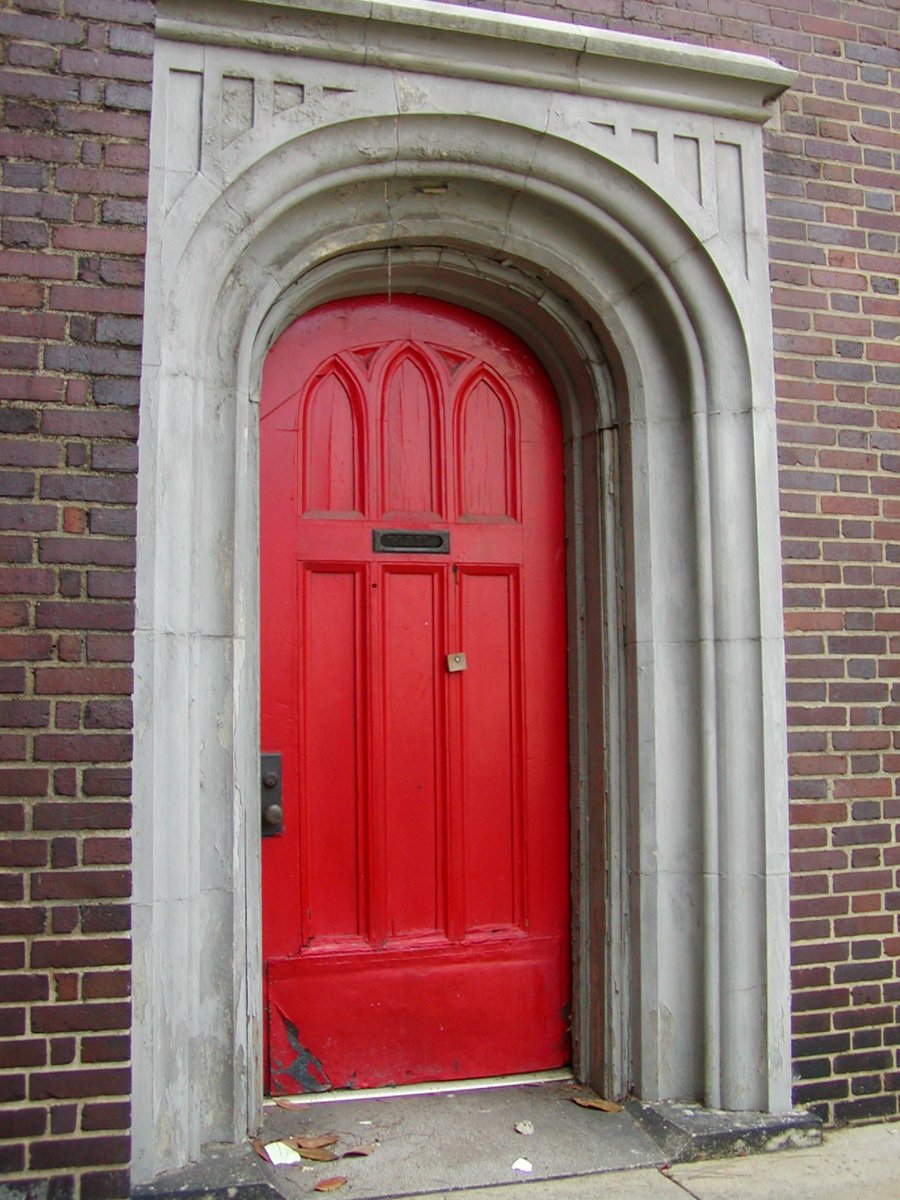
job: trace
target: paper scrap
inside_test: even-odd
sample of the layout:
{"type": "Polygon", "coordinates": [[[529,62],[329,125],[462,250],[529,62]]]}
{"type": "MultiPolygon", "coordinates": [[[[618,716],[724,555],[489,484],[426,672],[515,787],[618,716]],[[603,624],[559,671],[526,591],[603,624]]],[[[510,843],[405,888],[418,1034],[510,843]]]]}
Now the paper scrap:
{"type": "Polygon", "coordinates": [[[264,1148],[272,1165],[293,1165],[301,1161],[301,1157],[298,1151],[281,1140],[266,1144],[264,1148]]]}

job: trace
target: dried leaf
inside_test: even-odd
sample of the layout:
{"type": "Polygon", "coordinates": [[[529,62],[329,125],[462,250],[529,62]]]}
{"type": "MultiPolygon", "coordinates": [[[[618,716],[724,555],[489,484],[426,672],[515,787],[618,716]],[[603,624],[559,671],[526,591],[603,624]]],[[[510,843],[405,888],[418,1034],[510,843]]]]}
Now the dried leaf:
{"type": "Polygon", "coordinates": [[[534,1134],[534,1128],[533,1123],[529,1120],[524,1120],[516,1123],[515,1122],[514,1129],[517,1133],[528,1136],[534,1134]]]}
{"type": "Polygon", "coordinates": [[[282,1097],[274,1097],[274,1101],[277,1106],[284,1109],[293,1109],[303,1102],[301,1097],[282,1097]]]}
{"type": "Polygon", "coordinates": [[[361,1157],[370,1155],[375,1151],[375,1146],[371,1144],[363,1144],[348,1148],[341,1157],[361,1157]]]}
{"type": "Polygon", "coordinates": [[[572,1096],[573,1102],[582,1107],[598,1110],[609,1113],[622,1112],[624,1107],[616,1102],[597,1097],[584,1097],[572,1096]]]}
{"type": "Polygon", "coordinates": [[[250,1144],[257,1155],[264,1161],[270,1163],[271,1161],[264,1144],[257,1138],[250,1138],[250,1144]]]}
{"type": "Polygon", "coordinates": [[[339,1139],[339,1135],[335,1133],[329,1133],[322,1135],[295,1135],[287,1139],[293,1146],[299,1150],[304,1149],[321,1149],[336,1144],[339,1139]]]}
{"type": "Polygon", "coordinates": [[[311,1161],[320,1162],[334,1162],[339,1156],[327,1149],[323,1148],[308,1148],[298,1147],[297,1152],[301,1158],[311,1161]]]}
{"type": "Polygon", "coordinates": [[[347,1182],[347,1177],[337,1176],[324,1179],[317,1182],[314,1189],[319,1192],[328,1192],[336,1190],[344,1186],[347,1182]]]}

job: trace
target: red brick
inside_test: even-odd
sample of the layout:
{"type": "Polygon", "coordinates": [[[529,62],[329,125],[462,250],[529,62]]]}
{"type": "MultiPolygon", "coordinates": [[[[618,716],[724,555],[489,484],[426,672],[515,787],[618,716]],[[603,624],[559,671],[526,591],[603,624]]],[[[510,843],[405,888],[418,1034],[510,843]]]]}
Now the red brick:
{"type": "MultiPolygon", "coordinates": [[[[133,543],[127,540],[109,539],[93,537],[59,537],[45,536],[39,540],[39,558],[43,564],[77,564],[107,566],[133,566],[135,561],[135,548],[133,543]]],[[[131,482],[110,479],[110,483],[131,482]]]]}
{"type": "Polygon", "coordinates": [[[147,195],[147,178],[143,172],[128,172],[109,169],[72,166],[62,166],[57,169],[56,176],[58,186],[64,190],[85,193],[98,193],[104,196],[112,196],[142,197],[147,195]]]}
{"type": "Polygon", "coordinates": [[[43,768],[23,768],[8,767],[0,769],[0,796],[42,796],[46,793],[49,781],[49,772],[43,768]]]}
{"type": "Polygon", "coordinates": [[[34,673],[36,694],[130,695],[133,684],[132,672],[126,668],[108,667],[38,667],[34,673]]]}
{"type": "Polygon", "coordinates": [[[128,1137],[108,1135],[101,1137],[55,1138],[48,1141],[36,1141],[31,1143],[29,1149],[29,1165],[34,1171],[62,1167],[127,1163],[130,1156],[130,1141],[128,1137]]]}
{"type": "Polygon", "coordinates": [[[11,250],[0,250],[0,270],[6,274],[23,276],[33,279],[74,279],[74,258],[69,254],[57,254],[39,251],[11,250]]]}
{"type": "Polygon", "coordinates": [[[85,1063],[123,1062],[128,1060],[130,1055],[130,1041],[128,1037],[123,1035],[105,1035],[103,1036],[85,1036],[82,1040],[82,1058],[85,1063]]]}
{"type": "MultiPolygon", "coordinates": [[[[53,1032],[123,1030],[130,1027],[130,1005],[122,1001],[102,1003],[37,1005],[32,1007],[32,1030],[49,1034],[53,1032]]],[[[124,1071],[106,1072],[55,1072],[46,1078],[40,1077],[40,1089],[31,1098],[67,1097],[109,1094],[124,1094],[120,1090],[126,1083],[124,1071]],[[102,1090],[96,1090],[102,1083],[102,1090]]]]}
{"type": "Polygon", "coordinates": [[[9,1140],[16,1138],[24,1138],[39,1137],[44,1134],[47,1126],[47,1108],[36,1106],[28,1109],[8,1109],[0,1110],[0,1139],[9,1140]]]}
{"type": "Polygon", "coordinates": [[[4,838],[0,843],[0,868],[46,866],[48,858],[48,843],[44,840],[4,838]]]}
{"type": "MultiPolygon", "coordinates": [[[[33,821],[35,830],[89,830],[130,829],[131,817],[130,804],[96,801],[72,803],[55,799],[44,803],[35,805],[33,809],[33,821]]],[[[110,795],[123,793],[108,792],[110,795]]]]}
{"type": "Polygon", "coordinates": [[[70,312],[117,313],[139,315],[143,312],[143,295],[139,289],[116,288],[81,284],[64,285],[58,284],[50,287],[50,307],[55,310],[70,312]]]}
{"type": "Polygon", "coordinates": [[[84,1104],[81,1126],[83,1130],[97,1131],[106,1130],[120,1130],[129,1128],[131,1114],[130,1105],[125,1102],[107,1102],[101,1103],[84,1104]]]}
{"type": "Polygon", "coordinates": [[[124,971],[98,972],[94,971],[83,977],[82,993],[84,1000],[126,998],[131,994],[131,983],[129,974],[124,971]]]}
{"type": "MultiPolygon", "coordinates": [[[[127,254],[142,255],[146,242],[146,236],[141,232],[105,227],[64,226],[53,229],[52,240],[53,246],[57,249],[64,249],[101,252],[107,254],[127,254]]],[[[133,148],[126,146],[114,147],[123,152],[133,148]]],[[[104,311],[102,308],[88,311],[104,311]]],[[[76,311],[86,311],[79,307],[76,311]]]]}
{"type": "Polygon", "coordinates": [[[46,1065],[47,1057],[47,1044],[45,1040],[40,1038],[29,1038],[20,1036],[12,1040],[0,1040],[0,1069],[26,1068],[42,1067],[46,1065]]]}
{"type": "Polygon", "coordinates": [[[105,966],[126,964],[130,962],[130,940],[121,938],[81,939],[71,937],[59,940],[35,940],[31,945],[30,960],[32,968],[41,969],[45,968],[105,966]]]}

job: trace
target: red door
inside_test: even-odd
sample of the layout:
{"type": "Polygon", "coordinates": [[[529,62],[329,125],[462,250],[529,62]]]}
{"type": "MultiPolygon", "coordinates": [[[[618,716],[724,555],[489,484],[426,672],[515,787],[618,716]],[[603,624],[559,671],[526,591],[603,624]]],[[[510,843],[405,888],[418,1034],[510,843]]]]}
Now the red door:
{"type": "Polygon", "coordinates": [[[269,1089],[277,1093],[484,1076],[556,1067],[568,1061],[569,947],[567,753],[562,456],[559,412],[547,378],[529,351],[501,325],[449,305],[412,296],[360,298],[331,303],[298,319],[278,338],[265,364],[261,416],[262,750],[283,754],[284,832],[263,840],[264,936],[269,1089]]]}

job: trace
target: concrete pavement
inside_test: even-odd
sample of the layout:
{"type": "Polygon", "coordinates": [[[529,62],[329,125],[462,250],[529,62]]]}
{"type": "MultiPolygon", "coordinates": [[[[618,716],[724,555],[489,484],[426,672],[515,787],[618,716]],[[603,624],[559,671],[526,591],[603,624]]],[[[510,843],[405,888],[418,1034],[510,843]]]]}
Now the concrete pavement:
{"type": "Polygon", "coordinates": [[[757,1114],[729,1114],[669,1103],[642,1105],[632,1101],[621,1111],[609,1113],[571,1103],[593,1095],[566,1077],[515,1086],[459,1086],[426,1094],[330,1094],[267,1106],[261,1141],[329,1136],[328,1161],[301,1160],[283,1168],[260,1160],[249,1145],[209,1147],[201,1161],[134,1191],[137,1200],[307,1200],[326,1179],[340,1175],[344,1182],[333,1194],[349,1200],[636,1200],[900,1200],[900,1122],[857,1127],[821,1134],[821,1127],[801,1112],[779,1118],[757,1114]],[[361,1156],[344,1157],[366,1144],[372,1151],[361,1156]]]}
{"type": "Polygon", "coordinates": [[[679,1165],[669,1168],[648,1168],[497,1187],[431,1194],[429,1200],[887,1200],[900,1200],[900,1122],[828,1131],[820,1147],[679,1165]]]}

